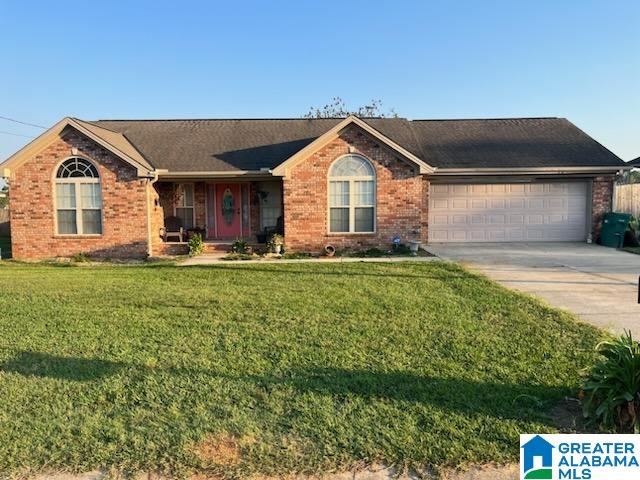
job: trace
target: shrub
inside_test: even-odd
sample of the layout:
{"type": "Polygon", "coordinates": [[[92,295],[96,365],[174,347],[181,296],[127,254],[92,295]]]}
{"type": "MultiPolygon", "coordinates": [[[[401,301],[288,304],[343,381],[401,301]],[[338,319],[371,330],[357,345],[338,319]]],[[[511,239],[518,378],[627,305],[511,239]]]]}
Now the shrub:
{"type": "Polygon", "coordinates": [[[203,239],[201,235],[196,233],[189,240],[189,256],[192,257],[197,256],[203,253],[204,249],[204,243],[203,239]]]}
{"type": "Polygon", "coordinates": [[[376,247],[373,247],[368,249],[354,252],[351,255],[355,257],[366,257],[371,258],[388,256],[388,252],[376,247]]]}
{"type": "Polygon", "coordinates": [[[82,252],[73,255],[72,260],[74,262],[79,263],[83,263],[90,262],[90,258],[89,257],[86,253],[82,252]]]}
{"type": "Polygon", "coordinates": [[[284,259],[303,259],[312,258],[312,254],[308,252],[295,252],[291,253],[285,254],[283,256],[284,259]]]}
{"type": "Polygon", "coordinates": [[[251,254],[243,253],[231,253],[221,258],[223,259],[221,260],[232,261],[236,261],[251,260],[255,258],[256,258],[256,256],[251,254]]]}
{"type": "Polygon", "coordinates": [[[232,243],[231,248],[231,252],[233,253],[237,253],[241,254],[248,253],[248,243],[244,240],[240,239],[237,239],[232,243]]]}
{"type": "Polygon", "coordinates": [[[409,247],[408,246],[403,244],[398,244],[400,245],[394,245],[393,252],[394,254],[399,255],[411,255],[411,251],[409,247]]]}
{"type": "Polygon", "coordinates": [[[588,370],[583,385],[585,396],[583,407],[585,416],[605,429],[615,428],[622,432],[632,431],[636,433],[640,433],[640,364],[640,343],[633,339],[631,333],[627,332],[617,339],[600,343],[596,348],[598,353],[604,357],[588,370]]]}

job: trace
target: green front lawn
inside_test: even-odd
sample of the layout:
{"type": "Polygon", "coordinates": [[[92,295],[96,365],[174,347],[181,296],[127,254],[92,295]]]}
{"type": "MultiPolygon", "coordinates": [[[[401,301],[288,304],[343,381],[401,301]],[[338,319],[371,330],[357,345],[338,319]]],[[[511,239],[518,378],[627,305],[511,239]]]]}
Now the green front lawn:
{"type": "Polygon", "coordinates": [[[126,471],[159,469],[179,475],[198,470],[231,478],[246,478],[254,473],[271,474],[345,468],[380,461],[402,465],[458,465],[483,462],[512,462],[518,459],[518,434],[555,430],[549,412],[564,395],[576,395],[580,369],[589,364],[600,333],[565,314],[448,263],[244,264],[180,268],[169,265],[76,267],[10,264],[0,264],[0,475],[43,470],[87,471],[104,466],[126,471]]]}

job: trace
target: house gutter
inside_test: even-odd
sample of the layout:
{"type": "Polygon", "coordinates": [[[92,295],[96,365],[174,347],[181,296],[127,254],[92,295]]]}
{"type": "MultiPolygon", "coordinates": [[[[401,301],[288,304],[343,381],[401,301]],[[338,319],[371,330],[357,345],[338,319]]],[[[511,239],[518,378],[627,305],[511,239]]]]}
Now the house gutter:
{"type": "Polygon", "coordinates": [[[273,175],[271,169],[262,169],[260,170],[244,170],[222,171],[189,171],[185,172],[164,170],[156,170],[159,179],[211,179],[237,177],[272,177],[273,175]]]}
{"type": "Polygon", "coordinates": [[[528,174],[543,175],[573,174],[606,173],[617,173],[626,170],[631,170],[632,166],[621,166],[597,167],[563,167],[511,168],[438,168],[431,176],[463,175],[467,176],[484,175],[524,175],[528,174]]]}

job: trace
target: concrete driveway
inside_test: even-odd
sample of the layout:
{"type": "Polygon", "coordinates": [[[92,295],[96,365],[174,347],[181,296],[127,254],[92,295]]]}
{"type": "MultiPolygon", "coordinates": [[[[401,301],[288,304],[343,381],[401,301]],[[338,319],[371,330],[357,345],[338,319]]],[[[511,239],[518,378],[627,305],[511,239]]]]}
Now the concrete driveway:
{"type": "Polygon", "coordinates": [[[582,243],[512,243],[484,244],[429,244],[426,249],[441,258],[458,262],[483,273],[507,287],[533,294],[547,301],[551,305],[569,310],[579,315],[583,320],[616,333],[621,333],[624,329],[631,330],[636,338],[640,339],[640,306],[637,302],[638,290],[638,278],[640,274],[640,256],[610,248],[582,243]]]}

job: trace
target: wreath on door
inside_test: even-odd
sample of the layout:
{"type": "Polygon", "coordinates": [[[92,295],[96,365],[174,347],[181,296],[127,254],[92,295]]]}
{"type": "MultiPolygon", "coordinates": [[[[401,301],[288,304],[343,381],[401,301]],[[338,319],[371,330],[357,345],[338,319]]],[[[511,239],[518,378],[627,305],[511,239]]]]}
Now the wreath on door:
{"type": "Polygon", "coordinates": [[[222,199],[221,205],[222,213],[225,224],[229,226],[233,224],[235,207],[234,203],[234,197],[230,189],[226,188],[223,194],[222,199]]]}

